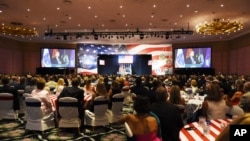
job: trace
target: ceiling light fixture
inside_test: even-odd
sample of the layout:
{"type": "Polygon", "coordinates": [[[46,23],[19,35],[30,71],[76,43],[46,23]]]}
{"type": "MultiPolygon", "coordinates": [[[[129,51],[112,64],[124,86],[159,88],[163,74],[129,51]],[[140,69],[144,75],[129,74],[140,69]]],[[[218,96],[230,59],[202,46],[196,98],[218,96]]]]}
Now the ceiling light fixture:
{"type": "Polygon", "coordinates": [[[7,35],[20,36],[25,36],[23,37],[27,36],[29,37],[32,36],[38,36],[38,33],[36,29],[34,28],[25,28],[21,26],[24,24],[17,22],[11,22],[11,25],[10,26],[3,24],[2,25],[0,31],[0,33],[7,35]]]}
{"type": "Polygon", "coordinates": [[[206,35],[210,35],[225,34],[230,34],[231,32],[235,32],[240,30],[243,29],[243,24],[241,22],[225,20],[223,19],[217,19],[219,18],[215,19],[210,23],[205,22],[202,24],[200,24],[196,25],[195,30],[197,33],[206,35]]]}
{"type": "Polygon", "coordinates": [[[192,35],[194,31],[190,30],[185,30],[182,28],[181,30],[163,31],[141,31],[138,29],[135,31],[114,32],[101,32],[95,31],[93,28],[92,32],[53,32],[53,30],[48,28],[44,35],[47,37],[51,37],[56,36],[54,37],[62,36],[62,38],[65,34],[68,36],[77,37],[82,36],[80,37],[85,36],[85,37],[94,36],[92,37],[96,40],[100,39],[98,37],[102,38],[106,38],[111,37],[112,38],[113,36],[122,37],[122,39],[127,38],[137,37],[139,36],[140,39],[145,39],[144,37],[148,36],[149,37],[161,37],[165,36],[167,40],[168,38],[169,40],[170,35],[184,35],[182,34],[188,35],[192,35]],[[156,36],[151,36],[154,35],[156,36]],[[137,36],[135,36],[136,34],[137,36]]]}

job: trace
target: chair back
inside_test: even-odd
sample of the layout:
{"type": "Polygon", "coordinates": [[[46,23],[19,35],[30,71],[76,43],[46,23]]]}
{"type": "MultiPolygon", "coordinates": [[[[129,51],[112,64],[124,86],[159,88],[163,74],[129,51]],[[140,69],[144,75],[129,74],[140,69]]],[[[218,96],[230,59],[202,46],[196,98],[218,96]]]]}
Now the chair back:
{"type": "Polygon", "coordinates": [[[52,112],[49,114],[44,113],[42,107],[42,103],[40,99],[41,98],[35,97],[26,97],[25,100],[26,107],[25,116],[26,120],[27,120],[25,128],[27,130],[29,130],[34,131],[32,130],[39,131],[44,131],[48,129],[54,128],[55,126],[54,117],[54,113],[52,112]]]}
{"type": "Polygon", "coordinates": [[[93,103],[94,105],[94,111],[95,117],[103,117],[105,115],[108,108],[108,99],[106,97],[102,96],[99,96],[95,98],[93,103]]]}
{"type": "Polygon", "coordinates": [[[13,110],[13,95],[9,93],[0,93],[0,103],[1,107],[0,105],[0,110],[3,111],[13,110]]]}
{"type": "Polygon", "coordinates": [[[5,119],[17,119],[17,117],[18,117],[16,112],[15,112],[13,108],[14,98],[12,94],[10,93],[0,93],[0,119],[4,118],[5,119]]]}
{"type": "Polygon", "coordinates": [[[27,116],[26,117],[27,119],[36,120],[41,120],[43,117],[43,113],[41,107],[41,102],[40,98],[34,97],[26,97],[25,100],[26,108],[26,112],[27,116]]]}
{"type": "Polygon", "coordinates": [[[123,106],[124,96],[121,92],[120,94],[116,94],[112,96],[112,108],[111,108],[113,115],[122,115],[122,110],[123,106]]]}
{"type": "Polygon", "coordinates": [[[76,98],[70,97],[61,97],[63,98],[59,98],[58,103],[58,108],[59,106],[58,110],[60,111],[58,111],[62,119],[69,119],[67,120],[72,119],[79,118],[78,107],[78,100],[76,98]]]}

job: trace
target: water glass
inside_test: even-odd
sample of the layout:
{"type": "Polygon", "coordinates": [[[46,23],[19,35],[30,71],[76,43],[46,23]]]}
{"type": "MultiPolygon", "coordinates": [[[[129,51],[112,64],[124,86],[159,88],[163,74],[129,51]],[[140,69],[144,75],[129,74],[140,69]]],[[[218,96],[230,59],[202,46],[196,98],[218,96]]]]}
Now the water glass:
{"type": "Polygon", "coordinates": [[[210,132],[210,125],[206,123],[205,123],[203,127],[203,133],[204,135],[208,135],[210,132]]]}
{"type": "Polygon", "coordinates": [[[198,121],[199,126],[202,127],[205,125],[206,119],[204,116],[199,116],[198,121]]]}

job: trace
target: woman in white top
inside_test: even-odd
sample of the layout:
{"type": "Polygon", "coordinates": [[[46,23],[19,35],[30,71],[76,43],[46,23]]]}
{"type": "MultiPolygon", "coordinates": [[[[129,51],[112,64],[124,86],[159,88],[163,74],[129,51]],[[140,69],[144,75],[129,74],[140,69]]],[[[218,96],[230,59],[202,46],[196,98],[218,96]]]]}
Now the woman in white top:
{"type": "Polygon", "coordinates": [[[31,92],[31,96],[34,97],[40,98],[42,103],[41,104],[41,108],[44,114],[47,115],[48,115],[53,112],[52,107],[52,106],[49,96],[49,91],[45,89],[43,88],[45,88],[45,84],[46,82],[44,78],[41,77],[37,79],[37,81],[36,86],[38,87],[31,92]]]}
{"type": "Polygon", "coordinates": [[[219,84],[216,82],[211,82],[207,87],[207,95],[204,102],[203,103],[203,110],[206,115],[208,119],[226,119],[227,117],[227,113],[229,113],[229,104],[228,106],[225,100],[224,101],[223,93],[221,92],[219,84]]]}
{"type": "Polygon", "coordinates": [[[65,83],[63,78],[59,78],[57,82],[57,84],[54,90],[54,92],[58,97],[62,91],[64,87],[65,83]]]}

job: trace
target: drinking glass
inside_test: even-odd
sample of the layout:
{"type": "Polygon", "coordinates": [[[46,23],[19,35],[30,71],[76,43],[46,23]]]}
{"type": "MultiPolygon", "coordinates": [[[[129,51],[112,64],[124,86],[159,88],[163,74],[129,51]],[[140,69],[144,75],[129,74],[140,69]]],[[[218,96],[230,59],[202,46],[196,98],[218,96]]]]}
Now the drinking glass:
{"type": "Polygon", "coordinates": [[[206,121],[206,118],[203,116],[199,116],[198,119],[198,123],[200,127],[203,127],[206,121]]]}

